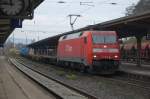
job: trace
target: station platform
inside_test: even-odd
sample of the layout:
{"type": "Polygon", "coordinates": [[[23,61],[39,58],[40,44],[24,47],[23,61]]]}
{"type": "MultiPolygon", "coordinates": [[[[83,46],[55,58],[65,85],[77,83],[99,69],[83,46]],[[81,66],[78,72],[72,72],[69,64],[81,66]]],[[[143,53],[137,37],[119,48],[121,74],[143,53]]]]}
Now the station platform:
{"type": "Polygon", "coordinates": [[[136,66],[138,65],[134,63],[122,62],[121,63],[119,70],[120,71],[127,73],[138,75],[150,77],[150,65],[148,64],[141,64],[141,66],[140,67],[136,66]]]}
{"type": "Polygon", "coordinates": [[[17,69],[7,61],[6,57],[2,56],[0,56],[0,99],[56,99],[56,98],[43,88],[29,78],[17,69]]]}

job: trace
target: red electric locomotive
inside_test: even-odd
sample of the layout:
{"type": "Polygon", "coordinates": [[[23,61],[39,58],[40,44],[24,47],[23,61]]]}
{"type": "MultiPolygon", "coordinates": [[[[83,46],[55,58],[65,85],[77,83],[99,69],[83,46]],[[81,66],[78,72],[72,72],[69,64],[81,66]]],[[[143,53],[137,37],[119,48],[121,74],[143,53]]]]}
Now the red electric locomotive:
{"type": "Polygon", "coordinates": [[[119,45],[117,37],[117,33],[114,31],[82,31],[84,32],[80,32],[63,36],[59,39],[58,47],[57,52],[57,62],[62,62],[66,64],[74,64],[74,66],[77,66],[77,64],[81,64],[79,65],[83,67],[81,68],[87,68],[90,70],[98,71],[100,73],[105,74],[109,74],[113,73],[118,69],[119,65],[120,56],[119,45]]]}

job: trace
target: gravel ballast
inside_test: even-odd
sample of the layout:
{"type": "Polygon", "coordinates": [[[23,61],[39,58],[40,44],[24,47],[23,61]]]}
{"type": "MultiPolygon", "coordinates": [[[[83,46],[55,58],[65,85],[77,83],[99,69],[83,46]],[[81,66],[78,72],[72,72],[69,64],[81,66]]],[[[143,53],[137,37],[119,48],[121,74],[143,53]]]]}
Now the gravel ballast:
{"type": "Polygon", "coordinates": [[[119,83],[114,81],[103,79],[104,78],[100,76],[81,73],[77,71],[65,68],[58,67],[48,64],[46,64],[34,62],[28,59],[23,58],[24,61],[29,67],[38,71],[45,74],[46,75],[62,82],[69,85],[84,91],[92,95],[97,97],[99,99],[148,99],[150,98],[150,94],[147,90],[134,86],[129,85],[124,83],[119,83]],[[31,65],[28,65],[29,64],[31,65]]]}

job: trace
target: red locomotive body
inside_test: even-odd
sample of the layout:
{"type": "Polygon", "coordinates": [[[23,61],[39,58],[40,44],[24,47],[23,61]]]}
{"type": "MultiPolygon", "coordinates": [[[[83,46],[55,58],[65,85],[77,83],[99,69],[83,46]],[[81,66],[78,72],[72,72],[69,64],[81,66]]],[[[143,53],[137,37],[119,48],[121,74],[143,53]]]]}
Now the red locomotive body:
{"type": "Polygon", "coordinates": [[[117,70],[119,65],[120,56],[119,45],[116,32],[112,31],[85,31],[81,32],[72,34],[66,35],[60,38],[58,45],[57,54],[57,61],[60,62],[76,63],[80,64],[84,64],[84,67],[87,67],[91,69],[97,70],[103,73],[111,73],[117,70]]]}

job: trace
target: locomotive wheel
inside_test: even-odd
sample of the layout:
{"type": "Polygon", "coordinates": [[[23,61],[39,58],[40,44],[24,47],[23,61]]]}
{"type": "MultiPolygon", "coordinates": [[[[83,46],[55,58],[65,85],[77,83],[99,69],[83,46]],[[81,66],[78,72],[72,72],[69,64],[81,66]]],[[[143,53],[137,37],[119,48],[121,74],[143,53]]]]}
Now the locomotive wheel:
{"type": "Polygon", "coordinates": [[[69,66],[69,62],[64,61],[66,62],[64,62],[64,67],[68,67],[69,66]]]}
{"type": "Polygon", "coordinates": [[[71,61],[70,66],[73,70],[74,68],[74,63],[72,62],[71,61]]]}
{"type": "Polygon", "coordinates": [[[82,64],[80,66],[80,72],[82,73],[86,73],[87,71],[87,67],[82,64]]]}
{"type": "Polygon", "coordinates": [[[92,66],[89,66],[87,70],[89,72],[87,73],[94,74],[95,74],[94,70],[92,66]]]}

